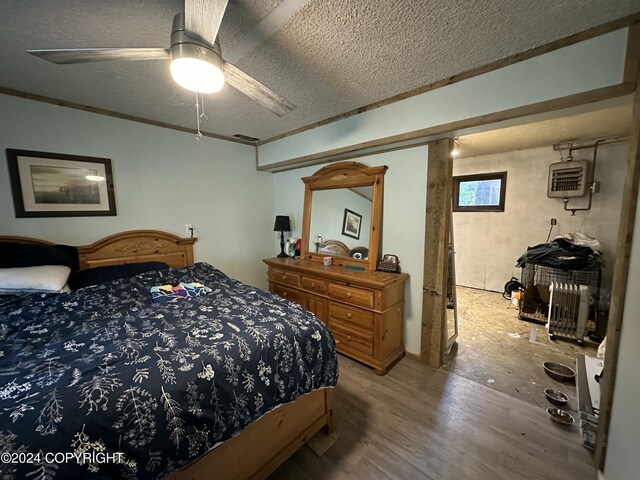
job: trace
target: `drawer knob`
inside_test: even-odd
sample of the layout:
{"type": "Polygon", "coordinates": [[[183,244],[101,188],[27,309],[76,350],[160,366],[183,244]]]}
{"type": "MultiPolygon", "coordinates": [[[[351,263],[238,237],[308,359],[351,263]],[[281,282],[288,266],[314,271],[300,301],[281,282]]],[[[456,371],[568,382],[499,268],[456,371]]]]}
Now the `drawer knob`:
{"type": "Polygon", "coordinates": [[[286,274],[283,274],[282,276],[283,280],[286,279],[286,274]]]}
{"type": "Polygon", "coordinates": [[[287,296],[287,292],[283,292],[282,294],[285,298],[287,296]]]}
{"type": "Polygon", "coordinates": [[[352,318],[352,314],[351,313],[347,313],[347,318],[350,319],[352,318]]]}
{"type": "Polygon", "coordinates": [[[351,336],[349,335],[347,335],[347,341],[351,341],[351,336]]]}
{"type": "Polygon", "coordinates": [[[351,298],[351,293],[347,293],[346,297],[347,295],[347,298],[351,298]]]}
{"type": "Polygon", "coordinates": [[[311,284],[312,289],[313,287],[314,289],[316,285],[313,281],[311,284]]]}

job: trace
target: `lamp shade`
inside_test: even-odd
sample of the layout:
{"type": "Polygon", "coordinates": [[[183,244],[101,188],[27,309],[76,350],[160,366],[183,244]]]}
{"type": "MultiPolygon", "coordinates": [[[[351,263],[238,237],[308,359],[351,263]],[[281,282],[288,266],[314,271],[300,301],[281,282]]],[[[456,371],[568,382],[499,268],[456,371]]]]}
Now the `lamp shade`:
{"type": "Polygon", "coordinates": [[[283,216],[279,215],[277,216],[276,216],[273,230],[276,231],[285,231],[289,232],[291,228],[290,225],[290,220],[289,216],[283,216]]]}

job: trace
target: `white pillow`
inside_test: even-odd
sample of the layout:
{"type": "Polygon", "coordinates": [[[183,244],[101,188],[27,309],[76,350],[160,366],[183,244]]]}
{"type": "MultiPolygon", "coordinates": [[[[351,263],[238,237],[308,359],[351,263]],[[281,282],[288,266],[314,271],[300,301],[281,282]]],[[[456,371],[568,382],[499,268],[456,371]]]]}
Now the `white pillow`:
{"type": "Polygon", "coordinates": [[[39,266],[13,268],[0,268],[0,294],[8,294],[62,292],[68,292],[67,280],[71,271],[69,267],[60,265],[45,265],[39,266]]]}

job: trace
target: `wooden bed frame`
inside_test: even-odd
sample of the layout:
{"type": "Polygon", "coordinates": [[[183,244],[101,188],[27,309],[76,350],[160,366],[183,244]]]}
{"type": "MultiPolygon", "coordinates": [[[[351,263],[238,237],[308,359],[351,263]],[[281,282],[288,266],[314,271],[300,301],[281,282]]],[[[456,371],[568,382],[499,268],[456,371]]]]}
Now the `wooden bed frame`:
{"type": "Polygon", "coordinates": [[[316,243],[316,252],[321,254],[324,253],[342,256],[349,256],[350,251],[347,245],[342,242],[338,240],[327,240],[320,243],[316,243]]]}
{"type": "MultiPolygon", "coordinates": [[[[103,266],[154,261],[164,262],[173,267],[184,267],[194,263],[193,246],[198,238],[182,238],[166,232],[151,230],[133,230],[112,235],[99,240],[89,245],[77,246],[81,269],[103,266]]],[[[53,245],[53,242],[28,237],[0,236],[0,241],[53,245]]]]}
{"type": "MultiPolygon", "coordinates": [[[[166,477],[167,480],[194,480],[214,478],[218,480],[235,479],[263,479],[273,472],[314,435],[322,429],[327,435],[334,432],[333,406],[334,402],[334,388],[326,388],[309,393],[288,404],[283,405],[266,414],[251,424],[236,436],[224,442],[198,458],[188,465],[166,477]]],[[[184,267],[194,263],[193,245],[198,238],[182,238],[166,232],[151,230],[134,230],[111,235],[88,245],[77,246],[81,269],[102,266],[153,261],[165,262],[173,267],[184,267]]],[[[13,242],[54,245],[49,241],[26,237],[10,236],[0,236],[0,242],[13,242]]]]}

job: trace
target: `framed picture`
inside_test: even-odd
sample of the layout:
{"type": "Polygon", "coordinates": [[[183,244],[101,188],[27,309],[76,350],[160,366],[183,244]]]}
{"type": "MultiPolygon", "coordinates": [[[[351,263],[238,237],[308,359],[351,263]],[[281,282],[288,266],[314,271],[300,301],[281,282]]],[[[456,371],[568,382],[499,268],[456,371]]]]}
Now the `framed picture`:
{"type": "Polygon", "coordinates": [[[116,216],[114,189],[110,159],[11,149],[6,149],[16,217],[112,216],[116,216]]]}
{"type": "Polygon", "coordinates": [[[357,239],[361,238],[360,237],[360,232],[362,216],[350,210],[345,208],[342,232],[343,235],[357,239]]]}

